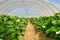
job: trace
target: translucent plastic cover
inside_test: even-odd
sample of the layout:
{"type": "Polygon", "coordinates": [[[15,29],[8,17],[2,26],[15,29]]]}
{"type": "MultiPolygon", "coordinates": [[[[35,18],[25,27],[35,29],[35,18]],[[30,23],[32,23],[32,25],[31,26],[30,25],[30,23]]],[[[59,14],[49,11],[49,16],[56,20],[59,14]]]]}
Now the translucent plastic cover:
{"type": "Polygon", "coordinates": [[[47,16],[54,15],[55,12],[59,12],[59,8],[58,10],[55,6],[48,2],[43,0],[1,0],[0,3],[0,14],[5,13],[11,15],[15,15],[21,17],[19,16],[26,17],[34,17],[43,16],[47,16]],[[18,11],[13,11],[18,9],[20,8],[20,10],[18,11]]]}

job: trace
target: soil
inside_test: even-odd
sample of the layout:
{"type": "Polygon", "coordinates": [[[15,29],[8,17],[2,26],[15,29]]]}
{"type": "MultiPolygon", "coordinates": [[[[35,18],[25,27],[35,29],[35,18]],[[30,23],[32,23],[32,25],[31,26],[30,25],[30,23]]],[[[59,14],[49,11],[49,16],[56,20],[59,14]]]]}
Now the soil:
{"type": "Polygon", "coordinates": [[[51,38],[47,37],[46,36],[42,31],[38,32],[36,32],[34,28],[35,27],[32,23],[31,24],[29,20],[28,23],[25,34],[23,40],[53,40],[51,38]]]}
{"type": "Polygon", "coordinates": [[[26,29],[25,35],[24,36],[24,40],[39,40],[39,34],[36,34],[34,27],[35,26],[31,24],[29,20],[28,23],[28,25],[26,29]]]}
{"type": "Polygon", "coordinates": [[[24,36],[23,38],[22,36],[22,39],[19,38],[19,40],[48,40],[52,40],[52,39],[48,37],[41,31],[37,32],[39,31],[36,31],[34,27],[35,27],[29,20],[28,22],[28,26],[27,24],[26,30],[24,36]]]}

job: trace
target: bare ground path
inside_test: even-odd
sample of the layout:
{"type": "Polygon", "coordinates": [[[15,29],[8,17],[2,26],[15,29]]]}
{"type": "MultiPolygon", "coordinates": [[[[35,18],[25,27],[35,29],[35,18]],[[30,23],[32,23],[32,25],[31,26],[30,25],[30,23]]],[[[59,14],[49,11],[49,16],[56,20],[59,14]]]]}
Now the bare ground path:
{"type": "Polygon", "coordinates": [[[45,34],[41,31],[36,33],[35,28],[34,30],[34,25],[32,23],[31,24],[29,20],[28,23],[25,33],[23,40],[52,40],[50,38],[45,36],[45,34]]]}
{"type": "Polygon", "coordinates": [[[39,38],[38,34],[36,34],[34,27],[35,26],[31,24],[29,20],[28,22],[28,26],[27,26],[24,38],[24,40],[39,40],[39,38]]]}

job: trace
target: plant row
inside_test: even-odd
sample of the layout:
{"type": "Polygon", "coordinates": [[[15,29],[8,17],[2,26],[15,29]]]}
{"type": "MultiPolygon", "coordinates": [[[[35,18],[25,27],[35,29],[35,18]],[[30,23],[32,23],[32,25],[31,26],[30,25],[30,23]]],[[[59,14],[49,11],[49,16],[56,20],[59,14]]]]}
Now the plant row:
{"type": "Polygon", "coordinates": [[[0,17],[0,40],[19,40],[19,37],[21,40],[22,36],[24,36],[26,26],[28,22],[27,18],[22,18],[24,17],[20,18],[16,16],[11,16],[3,14],[1,14],[0,17]]]}
{"type": "Polygon", "coordinates": [[[35,26],[36,31],[41,31],[42,30],[46,35],[47,36],[51,37],[52,39],[53,40],[58,40],[59,39],[60,40],[59,37],[60,39],[60,13],[56,13],[54,16],[50,16],[46,17],[46,16],[41,17],[43,16],[35,18],[30,18],[30,22],[34,24],[35,26]]]}

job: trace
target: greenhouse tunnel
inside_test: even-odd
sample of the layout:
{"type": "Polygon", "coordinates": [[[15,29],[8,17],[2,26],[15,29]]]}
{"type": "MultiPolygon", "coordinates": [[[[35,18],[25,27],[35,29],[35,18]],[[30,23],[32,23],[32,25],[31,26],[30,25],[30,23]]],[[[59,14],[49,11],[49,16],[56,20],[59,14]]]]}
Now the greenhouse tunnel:
{"type": "Polygon", "coordinates": [[[57,35],[57,38],[55,34],[57,34],[55,33],[59,30],[60,33],[60,9],[59,9],[54,5],[51,3],[47,1],[49,0],[0,0],[0,14],[3,14],[1,15],[0,16],[0,40],[54,40],[52,39],[56,40],[54,39],[59,39],[60,38],[60,34],[57,35]],[[50,35],[51,34],[53,35],[50,35]],[[59,38],[58,37],[59,35],[59,38]]]}
{"type": "Polygon", "coordinates": [[[55,12],[59,12],[59,9],[55,7],[55,6],[48,2],[43,0],[2,0],[4,1],[0,1],[0,14],[5,13],[9,15],[15,15],[19,17],[21,16],[24,17],[33,17],[44,16],[48,15],[46,16],[54,15],[55,12]],[[17,10],[21,10],[19,12],[21,13],[17,13],[17,10]],[[24,9],[23,10],[23,8],[24,8],[24,9]],[[14,10],[15,10],[15,11],[14,12],[14,10]]]}

